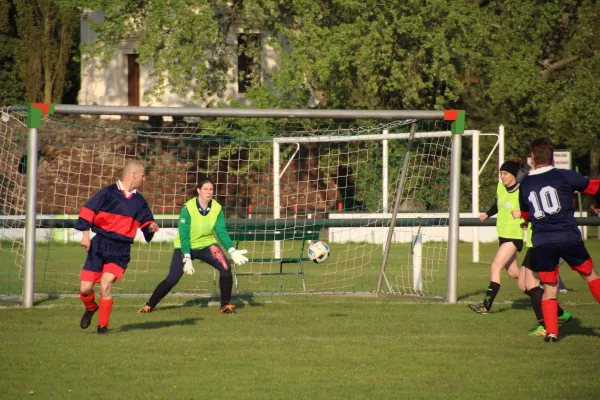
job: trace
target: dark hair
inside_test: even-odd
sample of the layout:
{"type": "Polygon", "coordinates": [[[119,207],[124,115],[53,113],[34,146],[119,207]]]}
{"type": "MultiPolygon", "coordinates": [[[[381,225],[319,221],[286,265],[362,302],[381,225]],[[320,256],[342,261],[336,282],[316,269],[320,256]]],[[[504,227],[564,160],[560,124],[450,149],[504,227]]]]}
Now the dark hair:
{"type": "Polygon", "coordinates": [[[553,165],[553,156],[554,146],[552,142],[549,138],[537,138],[531,142],[530,148],[535,160],[535,165],[544,165],[542,164],[553,165]]]}
{"type": "Polygon", "coordinates": [[[200,178],[197,184],[197,189],[199,189],[206,183],[211,183],[213,186],[214,189],[216,186],[213,180],[210,178],[206,176],[201,178],[200,178]]]}

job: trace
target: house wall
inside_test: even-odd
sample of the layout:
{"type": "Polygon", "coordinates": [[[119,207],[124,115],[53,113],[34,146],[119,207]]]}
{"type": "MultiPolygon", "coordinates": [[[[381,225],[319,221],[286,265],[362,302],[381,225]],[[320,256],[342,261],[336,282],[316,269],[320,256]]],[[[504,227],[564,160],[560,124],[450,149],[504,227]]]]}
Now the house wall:
{"type": "MultiPolygon", "coordinates": [[[[128,106],[127,63],[127,54],[136,54],[136,39],[127,39],[120,44],[108,63],[105,66],[99,58],[84,57],[81,64],[81,87],[78,97],[78,103],[84,105],[101,105],[128,106]]],[[[160,101],[149,102],[143,95],[153,84],[148,68],[140,65],[140,106],[205,107],[209,100],[226,103],[234,99],[243,104],[247,103],[244,94],[238,93],[237,84],[237,57],[235,53],[237,45],[237,32],[233,31],[228,35],[227,42],[231,47],[231,67],[228,72],[229,80],[223,97],[214,99],[192,100],[192,92],[184,96],[167,91],[160,101]]],[[[104,18],[104,13],[100,11],[84,11],[81,20],[81,39],[83,44],[91,44],[98,38],[97,34],[92,30],[90,21],[101,23],[104,18]]],[[[268,38],[264,36],[262,41],[263,49],[261,60],[261,67],[264,72],[272,71],[277,67],[276,54],[273,48],[268,45],[268,38]]],[[[241,27],[237,30],[242,33],[241,27]]]]}

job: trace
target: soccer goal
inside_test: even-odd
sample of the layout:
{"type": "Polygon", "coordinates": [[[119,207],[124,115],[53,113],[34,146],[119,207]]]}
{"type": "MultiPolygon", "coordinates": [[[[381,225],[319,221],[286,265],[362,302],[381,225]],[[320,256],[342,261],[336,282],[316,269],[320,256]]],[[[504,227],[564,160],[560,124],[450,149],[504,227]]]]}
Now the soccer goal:
{"type": "MultiPolygon", "coordinates": [[[[140,191],[150,204],[161,230],[148,245],[138,237],[132,248],[132,260],[122,281],[117,282],[112,290],[118,295],[149,294],[168,271],[180,207],[194,195],[197,181],[206,174],[216,182],[216,200],[223,206],[230,235],[238,248],[247,248],[250,262],[234,269],[236,293],[383,293],[456,300],[456,279],[460,161],[464,111],[276,110],[49,105],[3,108],[0,136],[0,296],[21,296],[26,307],[33,303],[33,294],[58,295],[76,293],[86,252],[78,246],[81,234],[73,229],[79,210],[97,190],[117,181],[126,162],[135,159],[145,162],[148,177],[140,191]],[[332,251],[324,263],[312,263],[305,254],[310,241],[324,240],[332,251]]],[[[184,277],[174,291],[191,294],[216,294],[215,270],[199,264],[195,277],[184,277]]]]}

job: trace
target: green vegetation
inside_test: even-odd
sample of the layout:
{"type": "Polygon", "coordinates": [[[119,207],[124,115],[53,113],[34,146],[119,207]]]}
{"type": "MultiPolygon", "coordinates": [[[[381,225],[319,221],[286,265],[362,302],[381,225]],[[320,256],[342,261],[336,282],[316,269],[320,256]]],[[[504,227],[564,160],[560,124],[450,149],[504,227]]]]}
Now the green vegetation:
{"type": "Polygon", "coordinates": [[[26,102],[59,103],[64,100],[72,103],[78,89],[75,84],[79,81],[79,45],[80,11],[67,1],[57,0],[0,0],[0,38],[3,44],[0,54],[0,105],[18,105],[26,102]]]}

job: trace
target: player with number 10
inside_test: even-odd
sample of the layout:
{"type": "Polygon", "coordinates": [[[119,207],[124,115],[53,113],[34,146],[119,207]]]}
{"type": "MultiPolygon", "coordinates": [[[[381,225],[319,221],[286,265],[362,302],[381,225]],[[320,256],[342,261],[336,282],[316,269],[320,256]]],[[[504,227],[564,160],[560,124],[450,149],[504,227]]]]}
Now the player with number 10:
{"type": "Polygon", "coordinates": [[[558,294],[558,271],[559,259],[562,258],[585,279],[594,298],[600,303],[600,278],[594,269],[592,260],[584,244],[574,215],[573,194],[577,191],[589,194],[600,200],[600,180],[591,180],[573,171],[553,168],[553,144],[548,138],[538,138],[531,142],[531,155],[535,170],[526,177],[521,184],[519,200],[522,218],[531,221],[533,232],[532,269],[537,272],[544,287],[542,310],[546,327],[545,342],[554,342],[558,340],[557,298],[558,294]]]}

